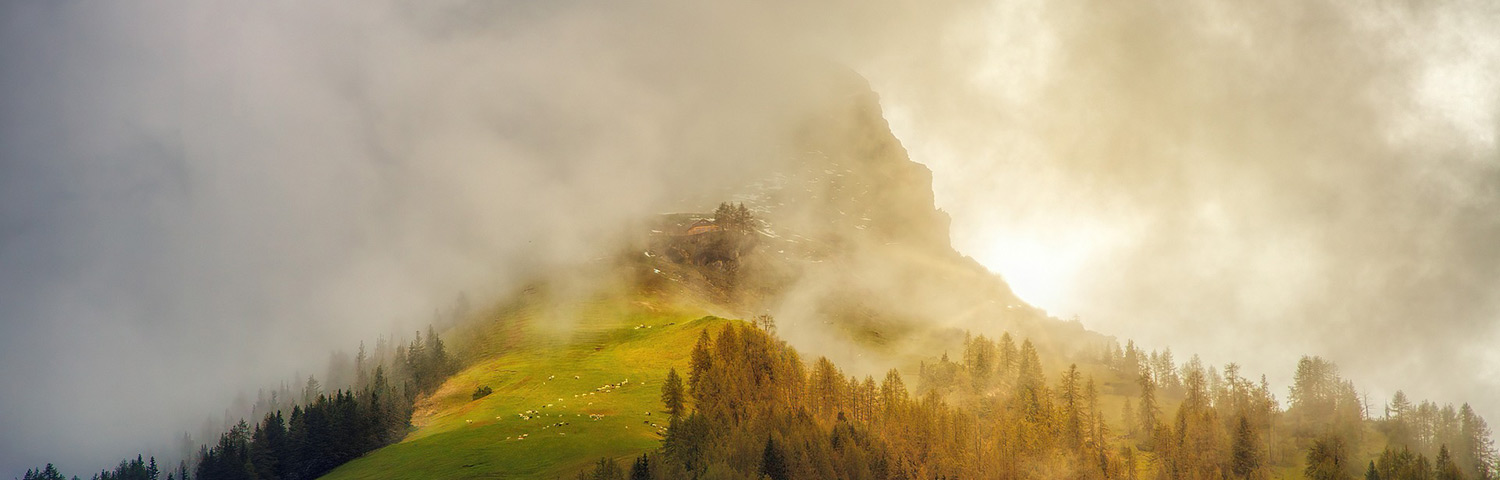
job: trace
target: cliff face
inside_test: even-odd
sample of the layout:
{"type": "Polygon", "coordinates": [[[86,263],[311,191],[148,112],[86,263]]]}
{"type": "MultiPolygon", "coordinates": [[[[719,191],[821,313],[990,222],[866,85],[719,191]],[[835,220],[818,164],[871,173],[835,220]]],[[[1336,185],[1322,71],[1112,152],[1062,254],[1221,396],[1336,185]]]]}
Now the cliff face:
{"type": "Polygon", "coordinates": [[[826,113],[815,118],[804,131],[800,142],[814,155],[809,159],[809,165],[823,164],[825,172],[843,173],[832,182],[836,190],[828,195],[829,207],[842,218],[857,212],[864,228],[875,238],[884,242],[900,242],[941,254],[952,253],[949,231],[950,218],[935,207],[931,172],[926,166],[912,161],[898,139],[892,133],[883,115],[878,96],[861,81],[854,91],[828,105],[826,113]]]}
{"type": "Polygon", "coordinates": [[[920,250],[923,254],[956,259],[960,257],[951,247],[948,215],[935,207],[931,170],[911,160],[883,117],[878,97],[856,74],[833,75],[828,87],[803,107],[809,113],[790,131],[786,157],[767,160],[775,166],[768,175],[729,195],[734,201],[746,203],[759,217],[770,222],[773,234],[795,242],[813,242],[829,248],[843,248],[852,243],[871,242],[920,250]]]}
{"type": "Polygon", "coordinates": [[[888,127],[877,96],[860,77],[849,74],[832,83],[826,94],[807,107],[811,114],[793,131],[788,155],[772,173],[728,197],[749,207],[765,226],[758,248],[738,265],[734,315],[772,314],[778,319],[785,337],[800,349],[875,370],[911,363],[900,351],[941,351],[961,341],[964,331],[996,336],[1002,331],[1029,338],[1050,338],[1059,350],[1076,350],[1104,340],[1073,323],[1057,321],[1017,298],[1003,280],[952,248],[949,235],[950,217],[935,206],[931,170],[912,159],[888,127]],[[884,363],[868,354],[882,351],[891,356],[884,363]],[[860,350],[861,359],[839,358],[860,350]],[[840,348],[852,341],[865,348],[840,348]]]}

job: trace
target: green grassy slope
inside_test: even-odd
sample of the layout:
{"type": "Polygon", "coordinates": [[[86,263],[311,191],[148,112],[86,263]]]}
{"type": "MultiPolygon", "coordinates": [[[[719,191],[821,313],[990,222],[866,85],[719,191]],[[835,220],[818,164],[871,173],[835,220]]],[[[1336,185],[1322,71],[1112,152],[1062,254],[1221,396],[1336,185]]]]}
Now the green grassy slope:
{"type": "Polygon", "coordinates": [[[602,457],[629,458],[658,447],[667,419],[661,412],[660,386],[670,367],[685,373],[690,350],[702,330],[729,322],[685,307],[662,307],[663,302],[615,297],[585,302],[570,316],[569,335],[562,337],[539,333],[558,320],[529,305],[503,309],[501,320],[457,329],[446,336],[472,355],[471,366],[449,379],[438,391],[419,400],[413,422],[417,428],[398,444],[388,446],[342,466],[323,478],[331,479],[524,478],[566,478],[602,457]],[[476,401],[470,396],[478,386],[490,386],[495,392],[476,401]]]}

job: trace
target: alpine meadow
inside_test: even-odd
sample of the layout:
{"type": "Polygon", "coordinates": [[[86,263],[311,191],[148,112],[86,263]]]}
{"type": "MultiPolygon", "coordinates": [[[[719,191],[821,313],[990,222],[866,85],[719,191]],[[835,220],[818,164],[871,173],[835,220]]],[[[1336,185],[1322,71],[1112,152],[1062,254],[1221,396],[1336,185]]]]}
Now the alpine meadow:
{"type": "Polygon", "coordinates": [[[621,480],[1500,480],[1500,450],[1486,421],[1500,414],[1500,6],[1488,0],[1130,0],[692,0],[48,1],[0,1],[0,477],[21,480],[315,480],[454,479],[621,480]]]}

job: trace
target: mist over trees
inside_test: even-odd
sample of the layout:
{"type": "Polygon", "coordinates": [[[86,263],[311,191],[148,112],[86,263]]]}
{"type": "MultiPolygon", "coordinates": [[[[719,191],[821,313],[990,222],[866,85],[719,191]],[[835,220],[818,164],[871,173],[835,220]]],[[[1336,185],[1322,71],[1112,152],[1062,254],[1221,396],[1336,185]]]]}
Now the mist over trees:
{"type": "Polygon", "coordinates": [[[383,342],[378,343],[376,361],[366,361],[362,348],[352,366],[355,383],[350,389],[325,394],[316,388],[316,380],[310,377],[300,405],[293,405],[289,413],[279,410],[267,414],[253,426],[242,421],[219,437],[218,444],[202,449],[194,475],[178,477],[205,480],[292,480],[313,479],[362,454],[400,440],[409,431],[413,405],[418,395],[430,393],[457,370],[459,365],[430,325],[425,336],[418,330],[409,344],[397,346],[387,360],[383,342]]]}
{"type": "MultiPolygon", "coordinates": [[[[628,467],[604,458],[579,476],[591,479],[771,478],[904,479],[1266,479],[1291,475],[1314,479],[1493,479],[1498,461],[1489,428],[1470,406],[1441,406],[1396,392],[1380,417],[1332,362],[1316,356],[1301,357],[1283,404],[1263,376],[1252,380],[1234,362],[1214,368],[1195,355],[1180,363],[1170,349],[1144,351],[1132,341],[1094,340],[1080,350],[1061,350],[1057,338],[1026,338],[1002,331],[997,338],[964,333],[954,352],[926,352],[910,381],[896,368],[879,375],[851,375],[826,356],[807,361],[777,336],[776,319],[765,315],[699,333],[683,365],[668,370],[657,397],[670,419],[658,449],[634,459],[628,467]]],[[[432,326],[406,340],[380,338],[370,352],[361,344],[355,355],[333,353],[325,377],[308,376],[261,393],[247,408],[252,415],[233,424],[168,472],[140,457],[94,475],[94,479],[312,480],[357,457],[400,440],[410,429],[414,402],[442,386],[461,366],[432,326]]],[[[742,247],[725,242],[753,242],[754,219],[744,206],[722,203],[700,247],[717,252],[718,263],[693,266],[731,272],[742,247]]],[[[26,480],[56,476],[56,468],[28,471],[26,480]]],[[[495,393],[479,385],[470,400],[495,393]]]]}
{"type": "MultiPolygon", "coordinates": [[[[7,253],[6,310],[5,349],[21,360],[76,346],[94,361],[53,362],[7,377],[28,405],[3,423],[20,438],[66,425],[73,434],[51,436],[48,448],[91,437],[90,425],[149,404],[157,417],[190,396],[164,393],[72,409],[48,404],[46,395],[88,398],[77,380],[141,375],[142,391],[167,392],[181,365],[218,360],[217,371],[280,356],[226,345],[220,360],[188,342],[227,332],[296,331],[294,321],[356,326],[365,313],[408,303],[329,300],[360,284],[371,297],[438,281],[469,282],[548,226],[569,225],[555,239],[588,238],[586,228],[643,205],[644,192],[720,178],[679,157],[723,157],[721,165],[747,163],[759,156],[712,129],[667,126],[773,124],[770,116],[711,107],[713,95],[680,95],[704,78],[670,58],[683,53],[658,43],[698,46],[731,64],[738,58],[664,28],[693,24],[659,5],[585,12],[570,3],[517,16],[507,9],[338,4],[296,10],[247,8],[239,16],[189,4],[84,8],[49,3],[13,7],[8,35],[23,53],[6,57],[6,117],[22,128],[6,129],[7,217],[19,239],[7,253]],[[486,220],[424,229],[435,210],[486,220]],[[114,341],[114,325],[145,330],[144,346],[114,341]],[[429,184],[393,172],[431,173],[430,179],[495,179],[429,184]],[[267,73],[236,79],[243,67],[267,73]],[[94,290],[88,302],[65,293],[94,290]],[[644,128],[620,129],[624,117],[644,128]],[[539,101],[515,102],[518,91],[539,101]],[[354,249],[345,238],[372,242],[354,249]]],[[[1114,255],[1086,295],[1103,307],[1136,307],[1119,317],[1162,319],[1141,327],[1171,332],[1211,312],[1241,326],[1254,312],[1229,300],[1251,285],[1256,298],[1283,298],[1297,321],[1324,312],[1378,326],[1361,332],[1395,332],[1419,314],[1444,324],[1424,331],[1417,353],[1440,364],[1457,364],[1486,351],[1494,296],[1480,295],[1495,279],[1495,218],[1487,198],[1492,157],[1490,96],[1494,48],[1472,48],[1474,37],[1491,38],[1493,10],[1476,1],[1349,5],[1343,2],[1196,4],[1142,11],[1123,4],[1080,9],[1048,2],[1022,4],[1040,15],[996,15],[970,2],[952,2],[914,16],[899,8],[852,16],[842,7],[748,9],[753,15],[711,15],[741,29],[757,47],[781,40],[799,53],[836,44],[857,50],[885,98],[907,99],[905,122],[931,124],[905,138],[915,147],[934,131],[957,137],[936,162],[1015,156],[1003,169],[970,162],[932,170],[1009,194],[949,210],[1028,211],[1043,225],[1069,224],[1050,208],[992,208],[996,205],[1071,205],[1109,221],[1121,203],[1159,221],[1129,254],[1114,255]],[[1350,277],[1352,271],[1372,281],[1322,285],[1337,295],[1303,295],[1313,279],[1350,277]],[[1151,291],[1179,290],[1187,302],[1128,302],[1151,291]],[[1135,138],[1134,162],[1118,162],[1121,134],[1135,138]],[[1117,272],[1151,272],[1158,282],[1116,281],[1117,272]],[[1273,268],[1304,253],[1306,269],[1273,268]],[[1305,205],[1332,198],[1345,208],[1307,209],[1305,205]],[[1242,259],[1230,265],[1194,261],[1220,255],[1242,259]],[[995,57],[1010,66],[991,76],[995,57]]],[[[1335,321],[1308,335],[1351,367],[1414,379],[1427,367],[1374,362],[1397,344],[1381,333],[1342,343],[1351,331],[1335,321]]],[[[1178,359],[1142,358],[1163,404],[1108,405],[1110,412],[1145,409],[1123,431],[1155,439],[1150,424],[1175,421],[1175,402],[1184,394],[1178,359]]],[[[363,381],[320,375],[310,383],[301,374],[277,400],[262,402],[261,414],[363,381]]],[[[1319,411],[1348,409],[1336,394],[1286,418],[1298,438],[1311,438],[1319,411]]],[[[1250,346],[1307,333],[1301,323],[1270,328],[1250,346]]],[[[1427,433],[1392,430],[1435,459],[1427,433]]],[[[1341,437],[1380,440],[1345,423],[1341,437]]],[[[1494,383],[1472,378],[1452,383],[1477,391],[1494,383]]],[[[971,230],[967,246],[998,243],[971,230]]],[[[995,378],[977,378],[969,388],[989,389],[995,378]]],[[[225,386],[200,384],[198,399],[225,386]]]]}
{"type": "Polygon", "coordinates": [[[1264,379],[1246,379],[1235,364],[1213,369],[1193,357],[1179,366],[1171,362],[1170,352],[1142,352],[1133,344],[1106,347],[1101,354],[1058,370],[1045,366],[1032,340],[1022,338],[1019,347],[1008,333],[993,341],[982,336],[966,338],[959,362],[942,354],[935,363],[921,365],[915,388],[909,391],[899,371],[891,370],[882,379],[850,377],[824,356],[805,364],[796,352],[756,323],[702,333],[691,354],[687,406],[680,405],[676,387],[664,385],[662,398],[667,411],[676,411],[659,450],[637,458],[627,470],[605,458],[579,479],[773,478],[908,479],[955,478],[1036,479],[1268,479],[1289,472],[1311,479],[1494,479],[1496,456],[1487,425],[1467,407],[1414,406],[1399,392],[1384,418],[1368,417],[1350,382],[1340,377],[1336,365],[1315,356],[1301,359],[1284,409],[1264,379]],[[1104,408],[1101,397],[1125,396],[1120,410],[1104,408]],[[1386,438],[1373,452],[1361,447],[1386,438]]]}
{"type": "MultiPolygon", "coordinates": [[[[638,457],[626,467],[604,458],[578,476],[585,479],[772,478],[906,479],[959,478],[1030,479],[1268,479],[1291,471],[1308,479],[1483,480],[1495,478],[1497,456],[1488,425],[1468,406],[1441,406],[1396,392],[1377,418],[1333,363],[1312,355],[1299,360],[1284,408],[1264,378],[1248,379],[1235,363],[1214,369],[1193,356],[1178,366],[1169,351],[1145,352],[1129,341],[1060,357],[1027,338],[966,336],[956,357],[943,353],[919,365],[913,384],[894,368],[880,377],[850,375],[825,356],[807,362],[773,332],[774,320],[765,318],[700,332],[687,359],[685,376],[670,368],[660,388],[661,409],[671,417],[659,449],[638,457]],[[1063,357],[1068,365],[1045,363],[1063,357]]],[[[91,477],[97,480],[313,479],[362,454],[399,440],[408,430],[416,396],[432,392],[460,367],[431,327],[408,342],[378,341],[373,356],[360,349],[343,372],[354,384],[326,392],[314,376],[295,391],[285,387],[271,394],[273,409],[254,422],[240,421],[188,460],[166,469],[140,456],[91,477]]],[[[51,465],[27,472],[22,480],[64,478],[51,465]]]]}
{"type": "MultiPolygon", "coordinates": [[[[156,458],[123,460],[116,468],[92,475],[92,480],[311,480],[360,455],[400,440],[409,431],[413,405],[419,395],[431,393],[461,366],[430,325],[425,336],[418,330],[408,344],[380,338],[372,358],[361,344],[352,362],[340,362],[338,352],[330,363],[329,376],[341,379],[334,390],[325,393],[323,383],[310,375],[297,391],[283,383],[278,390],[262,391],[250,411],[260,415],[254,424],[241,419],[218,436],[215,444],[202,445],[171,469],[159,468],[156,458]]],[[[21,480],[51,480],[65,478],[50,464],[41,469],[28,470],[21,480]]]]}

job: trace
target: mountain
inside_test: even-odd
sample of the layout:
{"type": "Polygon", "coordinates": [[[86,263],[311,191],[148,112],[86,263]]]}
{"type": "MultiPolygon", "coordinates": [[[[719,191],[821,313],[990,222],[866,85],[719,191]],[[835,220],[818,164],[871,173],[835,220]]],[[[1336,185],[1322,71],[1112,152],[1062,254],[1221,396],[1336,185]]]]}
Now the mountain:
{"type": "MultiPolygon", "coordinates": [[[[883,119],[878,99],[861,78],[845,76],[809,118],[788,137],[790,161],[771,174],[720,193],[719,199],[746,207],[755,222],[732,266],[673,258],[659,240],[714,214],[709,211],[647,220],[616,257],[582,267],[594,281],[572,286],[569,273],[550,278],[442,334],[468,366],[416,404],[412,423],[416,429],[399,442],[344,465],[326,476],[333,479],[466,477],[555,478],[592,465],[598,457],[629,458],[658,448],[666,426],[658,389],[670,367],[686,373],[691,347],[702,331],[721,328],[733,318],[774,317],[779,337],[806,354],[826,355],[856,373],[882,374],[892,368],[913,370],[933,353],[961,347],[967,330],[997,337],[1004,332],[1038,340],[1051,358],[1100,349],[1109,339],[1052,318],[1015,297],[1004,281],[950,247],[948,216],[934,206],[931,171],[910,159],[883,119]],[[483,386],[495,392],[476,400],[471,394],[483,386]]],[[[684,205],[712,206],[713,199],[684,199],[684,205]]]]}
{"type": "MultiPolygon", "coordinates": [[[[702,330],[722,327],[730,319],[772,314],[782,335],[809,352],[862,361],[873,371],[920,361],[906,352],[963,338],[958,326],[992,320],[989,330],[1056,324],[1016,298],[1003,282],[950,247],[947,216],[934,206],[930,170],[910,159],[883,119],[876,95],[858,77],[849,76],[788,139],[791,158],[785,167],[722,193],[719,199],[744,205],[756,220],[753,244],[732,268],[673,261],[652,245],[652,227],[641,227],[615,258],[582,267],[590,278],[611,280],[570,286],[570,273],[543,280],[499,306],[482,311],[441,335],[467,366],[417,403],[412,420],[415,430],[400,441],[340,467],[326,478],[429,478],[433,476],[547,478],[572,472],[602,456],[627,457],[655,449],[665,424],[657,389],[670,367],[686,372],[687,353],[702,330]],[[472,392],[488,386],[494,393],[474,401],[472,392]],[[845,345],[825,352],[814,346],[833,342],[845,345]]],[[[683,205],[709,207],[714,200],[685,199],[683,205]]],[[[684,218],[713,217],[707,212],[684,218]]]]}
{"type": "Polygon", "coordinates": [[[620,235],[613,252],[540,274],[530,285],[482,308],[454,307],[454,322],[439,334],[378,344],[370,360],[362,353],[350,368],[355,394],[317,395],[311,378],[301,404],[292,405],[286,442],[275,441],[279,413],[227,433],[206,457],[195,478],[293,478],[364,479],[439,478],[822,478],[1177,479],[1266,478],[1495,478],[1497,458],[1487,425],[1472,410],[1394,397],[1385,416],[1378,416],[1331,362],[1304,356],[1284,405],[1266,381],[1231,364],[1217,367],[1175,358],[1170,350],[1149,351],[1050,316],[1017,297],[1003,279],[951,248],[948,216],[934,206],[931,171],[910,159],[883,119],[878,98],[857,74],[831,73],[761,175],[668,205],[672,213],[641,219],[620,235]],[[667,388],[674,372],[687,386],[667,388]],[[667,406],[680,400],[685,409],[675,414],[667,406]]]}

